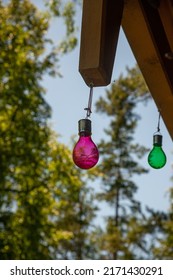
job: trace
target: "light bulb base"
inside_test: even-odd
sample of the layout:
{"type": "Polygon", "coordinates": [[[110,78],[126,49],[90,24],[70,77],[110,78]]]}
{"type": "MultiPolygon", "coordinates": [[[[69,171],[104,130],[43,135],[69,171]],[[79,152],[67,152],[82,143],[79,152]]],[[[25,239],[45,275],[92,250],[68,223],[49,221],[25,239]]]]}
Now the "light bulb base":
{"type": "Polygon", "coordinates": [[[153,145],[162,146],[162,135],[160,134],[155,134],[153,137],[153,145]]]}
{"type": "Polygon", "coordinates": [[[91,135],[91,121],[88,119],[81,119],[80,121],[79,119],[78,126],[79,136],[82,132],[83,133],[86,135],[91,135]]]}

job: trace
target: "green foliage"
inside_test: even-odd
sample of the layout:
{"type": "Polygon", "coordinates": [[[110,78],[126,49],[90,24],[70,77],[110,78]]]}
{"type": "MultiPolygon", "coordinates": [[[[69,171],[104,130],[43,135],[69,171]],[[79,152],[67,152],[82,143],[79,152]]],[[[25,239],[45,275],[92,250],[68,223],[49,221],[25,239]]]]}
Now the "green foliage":
{"type": "Polygon", "coordinates": [[[151,249],[153,254],[153,258],[163,260],[172,260],[173,258],[173,188],[170,188],[169,194],[170,196],[170,206],[168,212],[169,213],[152,212],[149,220],[150,224],[155,225],[152,234],[155,235],[155,242],[153,242],[151,249]]]}
{"type": "Polygon", "coordinates": [[[75,19],[76,7],[78,3],[78,1],[66,1],[56,0],[53,0],[46,2],[46,5],[49,9],[51,14],[62,18],[64,22],[64,26],[66,27],[65,36],[65,37],[62,41],[57,48],[58,52],[65,53],[66,53],[74,49],[74,48],[77,44],[76,32],[75,19]]]}
{"type": "Polygon", "coordinates": [[[139,101],[143,101],[149,99],[148,90],[140,73],[139,69],[136,67],[132,69],[128,69],[126,78],[121,75],[117,81],[111,86],[111,89],[106,91],[106,97],[99,100],[96,105],[98,111],[109,116],[110,120],[109,128],[105,130],[107,136],[107,140],[102,140],[99,146],[102,161],[99,168],[102,173],[102,186],[103,192],[99,194],[99,198],[110,204],[115,210],[113,216],[109,217],[107,221],[107,228],[106,232],[103,236],[104,242],[102,248],[103,252],[107,252],[109,258],[132,259],[142,257],[145,253],[145,236],[141,228],[143,228],[142,222],[145,218],[142,213],[140,203],[136,201],[134,196],[137,190],[137,186],[133,180],[133,175],[138,175],[148,172],[136,161],[136,157],[140,158],[144,155],[147,149],[139,144],[135,144],[133,137],[139,118],[135,111],[136,106],[139,101]]]}
{"type": "MultiPolygon", "coordinates": [[[[92,230],[90,225],[94,216],[95,208],[91,204],[92,194],[87,189],[80,171],[74,167],[71,158],[71,153],[67,147],[57,142],[57,138],[50,129],[48,122],[51,112],[50,106],[46,102],[44,98],[45,91],[41,85],[41,81],[44,74],[55,75],[58,59],[58,53],[53,49],[47,54],[46,46],[53,43],[46,36],[49,27],[50,13],[46,11],[40,12],[29,0],[12,0],[6,5],[1,0],[0,19],[1,28],[0,33],[0,108],[1,112],[0,119],[0,259],[38,259],[71,258],[88,258],[93,252],[93,248],[89,244],[89,234],[92,230]]],[[[66,22],[69,35],[74,31],[67,26],[71,24],[73,14],[70,7],[66,6],[63,16],[66,22]]]]}
{"type": "Polygon", "coordinates": [[[58,243],[56,239],[53,246],[54,250],[54,257],[62,259],[81,259],[92,258],[91,255],[93,256],[95,249],[90,244],[90,233],[93,231],[91,222],[95,216],[96,207],[92,203],[93,199],[93,195],[92,188],[87,187],[85,181],[87,181],[84,174],[78,169],[74,168],[74,164],[71,159],[71,152],[68,150],[63,148],[61,153],[59,153],[59,149],[60,145],[55,144],[55,140],[51,145],[52,149],[51,153],[52,161],[50,164],[49,170],[53,177],[53,183],[50,189],[54,189],[54,198],[59,208],[58,218],[53,217],[56,227],[61,229],[65,232],[71,234],[70,238],[61,238],[58,243]]]}

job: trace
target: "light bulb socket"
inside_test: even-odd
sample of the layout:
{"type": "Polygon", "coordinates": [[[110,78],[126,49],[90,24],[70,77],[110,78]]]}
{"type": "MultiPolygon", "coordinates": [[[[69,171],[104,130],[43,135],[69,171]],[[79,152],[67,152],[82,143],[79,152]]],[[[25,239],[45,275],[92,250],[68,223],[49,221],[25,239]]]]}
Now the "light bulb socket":
{"type": "Polygon", "coordinates": [[[83,133],[83,134],[87,135],[91,135],[91,121],[88,119],[81,119],[80,121],[79,119],[78,126],[79,134],[83,133]]]}
{"type": "Polygon", "coordinates": [[[162,135],[158,134],[155,134],[153,137],[153,145],[163,146],[162,145],[162,135]]]}

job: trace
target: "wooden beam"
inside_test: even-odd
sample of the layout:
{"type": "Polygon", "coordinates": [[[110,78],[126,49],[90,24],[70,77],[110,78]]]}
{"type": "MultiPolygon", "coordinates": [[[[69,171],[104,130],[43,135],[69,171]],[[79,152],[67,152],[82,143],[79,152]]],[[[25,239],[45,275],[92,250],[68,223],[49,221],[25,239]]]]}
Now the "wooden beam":
{"type": "Polygon", "coordinates": [[[82,26],[81,35],[80,52],[79,71],[87,85],[93,84],[95,86],[105,86],[109,84],[111,80],[113,66],[118,38],[122,15],[123,9],[123,0],[83,0],[83,7],[82,26]]]}
{"type": "Polygon", "coordinates": [[[162,0],[160,3],[159,9],[159,13],[164,29],[165,32],[168,40],[171,47],[171,51],[173,52],[173,5],[172,1],[168,0],[162,0]]]}
{"type": "Polygon", "coordinates": [[[144,0],[126,0],[125,2],[122,23],[123,29],[125,33],[142,73],[150,91],[153,98],[160,112],[171,137],[173,138],[173,74],[173,62],[168,60],[164,54],[172,50],[166,36],[161,19],[160,18],[158,10],[153,8],[148,1],[144,0]]]}

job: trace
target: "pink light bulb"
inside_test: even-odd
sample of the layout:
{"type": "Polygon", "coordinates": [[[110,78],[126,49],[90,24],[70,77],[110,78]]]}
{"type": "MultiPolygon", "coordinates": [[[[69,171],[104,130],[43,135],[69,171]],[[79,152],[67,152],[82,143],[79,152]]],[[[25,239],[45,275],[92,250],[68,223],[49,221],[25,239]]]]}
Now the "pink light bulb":
{"type": "Polygon", "coordinates": [[[73,160],[76,165],[82,169],[89,169],[95,166],[98,161],[99,157],[99,153],[97,147],[91,138],[91,121],[88,119],[83,119],[79,121],[79,139],[74,148],[73,153],[73,160]]]}

